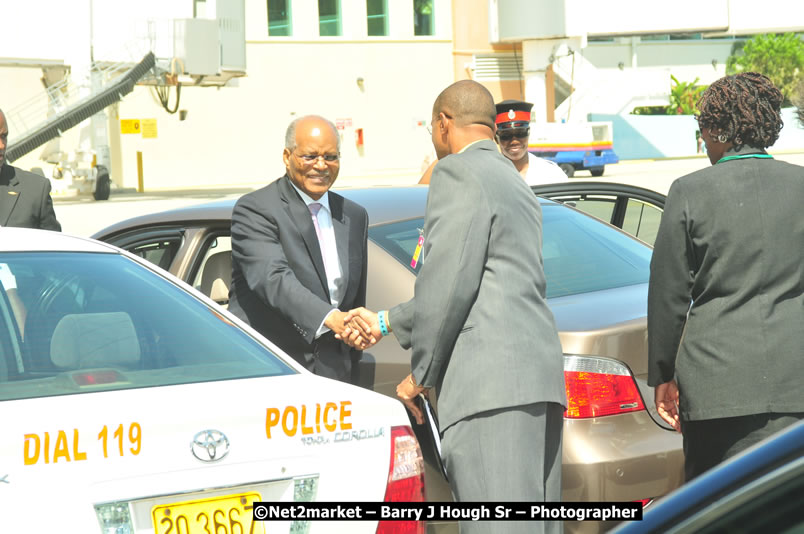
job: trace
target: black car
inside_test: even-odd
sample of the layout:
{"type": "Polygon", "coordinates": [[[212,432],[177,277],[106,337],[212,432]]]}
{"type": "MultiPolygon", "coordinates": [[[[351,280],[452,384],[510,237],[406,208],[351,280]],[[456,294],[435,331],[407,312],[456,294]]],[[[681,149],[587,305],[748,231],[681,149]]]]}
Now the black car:
{"type": "Polygon", "coordinates": [[[782,431],[707,472],[661,499],[645,510],[642,521],[625,523],[615,530],[616,534],[671,533],[789,533],[804,533],[804,442],[804,420],[782,431]]]}

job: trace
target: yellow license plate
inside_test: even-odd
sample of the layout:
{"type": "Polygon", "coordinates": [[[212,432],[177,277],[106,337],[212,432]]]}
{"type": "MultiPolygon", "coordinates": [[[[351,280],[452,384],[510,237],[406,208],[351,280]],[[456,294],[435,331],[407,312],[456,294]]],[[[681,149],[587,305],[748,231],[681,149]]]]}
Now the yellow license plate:
{"type": "Polygon", "coordinates": [[[152,518],[156,534],[204,534],[208,533],[231,534],[265,534],[264,524],[260,522],[253,522],[253,502],[262,500],[260,494],[255,492],[244,493],[154,506],[152,510],[152,518]]]}

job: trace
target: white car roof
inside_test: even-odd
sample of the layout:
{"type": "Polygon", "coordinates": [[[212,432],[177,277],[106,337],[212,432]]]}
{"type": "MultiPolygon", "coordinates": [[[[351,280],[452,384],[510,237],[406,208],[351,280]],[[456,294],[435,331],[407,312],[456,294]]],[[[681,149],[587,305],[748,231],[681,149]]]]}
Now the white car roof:
{"type": "Polygon", "coordinates": [[[0,252],[27,252],[31,251],[42,252],[49,251],[72,252],[119,253],[115,248],[100,242],[85,238],[52,231],[22,228],[0,227],[0,252]]]}

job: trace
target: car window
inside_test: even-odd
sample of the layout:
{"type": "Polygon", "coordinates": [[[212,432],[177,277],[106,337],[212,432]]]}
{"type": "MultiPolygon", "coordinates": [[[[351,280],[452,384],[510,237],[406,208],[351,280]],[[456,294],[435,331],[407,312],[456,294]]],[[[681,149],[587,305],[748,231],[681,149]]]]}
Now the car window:
{"type": "Polygon", "coordinates": [[[662,210],[651,204],[635,199],[628,199],[624,217],[622,229],[630,234],[653,246],[656,237],[663,212],[662,210]]]}
{"type": "MultiPolygon", "coordinates": [[[[545,273],[547,281],[546,293],[548,298],[558,297],[643,283],[647,283],[649,276],[649,267],[652,250],[647,246],[619,231],[593,218],[558,204],[547,204],[542,206],[543,214],[543,253],[545,273]]],[[[412,265],[412,260],[419,237],[419,229],[423,227],[423,218],[372,226],[369,230],[369,238],[414,273],[418,273],[423,259],[412,265]]]]}
{"type": "Polygon", "coordinates": [[[156,265],[163,269],[168,270],[182,242],[178,239],[162,239],[157,241],[146,243],[141,243],[133,246],[125,247],[128,251],[156,265]]]}
{"type": "Polygon", "coordinates": [[[369,227],[369,238],[408,268],[413,274],[418,274],[422,261],[421,257],[414,263],[413,258],[423,228],[424,218],[416,218],[408,220],[369,227]]]}
{"type": "Polygon", "coordinates": [[[559,196],[549,196],[553,200],[567,204],[606,222],[611,223],[617,199],[615,196],[568,194],[559,196]]]}
{"type": "Polygon", "coordinates": [[[174,284],[128,258],[114,254],[40,252],[0,254],[0,262],[5,263],[16,278],[17,292],[24,306],[23,314],[9,313],[5,304],[0,310],[0,340],[5,370],[0,376],[0,400],[71,394],[100,390],[123,389],[288,374],[295,372],[265,347],[211,308],[174,284]],[[19,331],[20,345],[15,350],[11,333],[19,331]]]}

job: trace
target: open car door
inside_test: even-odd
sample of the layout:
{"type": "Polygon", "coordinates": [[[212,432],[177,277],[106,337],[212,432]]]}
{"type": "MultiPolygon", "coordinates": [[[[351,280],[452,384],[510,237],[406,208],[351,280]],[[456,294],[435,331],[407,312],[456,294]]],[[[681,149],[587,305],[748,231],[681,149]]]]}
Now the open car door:
{"type": "Polygon", "coordinates": [[[648,244],[653,245],[659,226],[664,207],[666,196],[655,191],[631,185],[603,182],[583,181],[585,182],[563,183],[531,186],[536,195],[569,205],[620,228],[648,244]]]}

